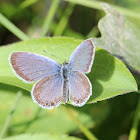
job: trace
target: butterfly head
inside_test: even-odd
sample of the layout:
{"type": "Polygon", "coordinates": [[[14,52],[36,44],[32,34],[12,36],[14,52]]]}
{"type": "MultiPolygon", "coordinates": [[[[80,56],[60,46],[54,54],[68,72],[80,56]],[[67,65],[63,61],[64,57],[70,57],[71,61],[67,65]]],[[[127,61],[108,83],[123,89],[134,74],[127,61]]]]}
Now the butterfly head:
{"type": "Polygon", "coordinates": [[[65,63],[64,61],[63,65],[68,65],[68,63],[65,59],[65,63]]]}

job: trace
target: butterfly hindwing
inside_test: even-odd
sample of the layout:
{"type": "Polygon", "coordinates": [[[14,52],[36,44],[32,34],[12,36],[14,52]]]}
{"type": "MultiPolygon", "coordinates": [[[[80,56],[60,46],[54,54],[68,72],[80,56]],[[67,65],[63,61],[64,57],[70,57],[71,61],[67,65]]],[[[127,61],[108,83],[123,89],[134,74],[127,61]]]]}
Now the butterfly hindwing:
{"type": "Polygon", "coordinates": [[[31,94],[32,95],[32,99],[33,99],[35,103],[37,103],[43,108],[51,109],[60,105],[62,101],[63,97],[63,77],[60,75],[59,74],[55,75],[49,76],[45,78],[40,80],[33,86],[31,94]]]}
{"type": "Polygon", "coordinates": [[[83,106],[87,101],[90,97],[92,93],[92,87],[90,82],[86,75],[80,72],[71,72],[71,74],[69,76],[69,99],[72,104],[72,105],[77,106],[83,106]]]}

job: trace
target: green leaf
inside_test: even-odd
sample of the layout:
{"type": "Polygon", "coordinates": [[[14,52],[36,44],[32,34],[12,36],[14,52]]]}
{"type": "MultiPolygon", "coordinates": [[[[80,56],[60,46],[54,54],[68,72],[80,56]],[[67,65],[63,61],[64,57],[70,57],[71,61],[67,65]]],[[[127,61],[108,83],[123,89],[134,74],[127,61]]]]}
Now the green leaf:
{"type": "Polygon", "coordinates": [[[122,57],[125,62],[136,70],[140,72],[140,58],[139,60],[140,52],[140,40],[139,42],[140,36],[140,32],[139,28],[137,28],[135,24],[129,21],[127,17],[124,16],[117,12],[108,5],[107,4],[103,4],[103,7],[106,13],[106,16],[100,20],[99,24],[98,25],[101,32],[101,38],[95,39],[95,43],[96,45],[101,47],[106,50],[115,55],[122,57]]]}
{"type": "MultiPolygon", "coordinates": [[[[22,93],[23,93],[21,98],[20,99],[12,120],[9,127],[7,135],[13,135],[21,133],[29,132],[30,133],[49,133],[62,134],[72,132],[77,132],[77,130],[79,130],[77,126],[65,111],[63,108],[63,105],[53,110],[49,110],[41,109],[36,103],[35,105],[28,91],[23,90],[22,93]]],[[[84,126],[88,128],[92,128],[103,121],[108,115],[110,110],[109,108],[109,104],[106,102],[100,102],[92,105],[88,104],[81,108],[75,107],[70,106],[72,105],[66,105],[67,108],[71,108],[71,110],[76,117],[84,126]]],[[[11,108],[14,102],[17,95],[16,93],[22,89],[13,86],[2,84],[0,84],[0,133],[8,116],[11,110],[11,108]]]]}
{"type": "MultiPolygon", "coordinates": [[[[128,92],[137,91],[137,85],[132,75],[122,62],[120,61],[116,58],[112,56],[106,51],[97,47],[96,46],[96,50],[95,61],[93,65],[92,70],[88,76],[92,84],[93,88],[93,93],[90,99],[90,103],[102,100],[128,92]]],[[[66,60],[68,63],[70,56],[74,50],[82,41],[80,40],[75,40],[71,38],[59,37],[55,37],[53,38],[48,38],[32,39],[27,41],[16,43],[6,46],[1,47],[0,50],[0,57],[1,55],[0,63],[0,81],[1,83],[5,83],[13,85],[20,87],[29,91],[31,91],[31,89],[33,84],[28,84],[23,82],[17,78],[16,77],[13,73],[10,67],[8,60],[9,54],[15,51],[27,51],[40,54],[45,55],[54,59],[51,55],[49,56],[48,54],[52,54],[57,58],[62,61],[62,63],[66,60]],[[44,50],[46,50],[47,54],[43,51],[44,50]]]]}
{"type": "Polygon", "coordinates": [[[74,137],[65,135],[61,135],[47,134],[21,134],[23,135],[19,135],[6,138],[2,139],[3,140],[46,140],[44,139],[49,140],[81,140],[78,138],[74,137]]]}

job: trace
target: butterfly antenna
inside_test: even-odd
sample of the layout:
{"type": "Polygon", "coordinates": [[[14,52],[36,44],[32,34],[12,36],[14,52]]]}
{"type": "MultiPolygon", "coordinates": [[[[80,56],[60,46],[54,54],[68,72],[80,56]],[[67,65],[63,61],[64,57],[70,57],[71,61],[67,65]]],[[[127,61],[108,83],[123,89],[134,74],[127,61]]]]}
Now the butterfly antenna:
{"type": "Polygon", "coordinates": [[[62,61],[54,55],[49,53],[44,50],[42,51],[56,59],[62,64],[62,61]]]}

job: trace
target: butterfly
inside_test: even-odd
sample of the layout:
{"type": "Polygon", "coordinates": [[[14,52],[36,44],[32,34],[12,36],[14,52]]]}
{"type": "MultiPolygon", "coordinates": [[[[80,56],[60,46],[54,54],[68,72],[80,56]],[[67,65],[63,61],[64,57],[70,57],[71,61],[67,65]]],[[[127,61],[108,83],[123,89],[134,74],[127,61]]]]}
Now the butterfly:
{"type": "Polygon", "coordinates": [[[57,107],[63,102],[66,103],[68,102],[68,98],[72,105],[81,107],[82,106],[86,103],[92,94],[92,86],[88,78],[85,74],[89,73],[93,64],[95,53],[95,47],[93,43],[91,37],[90,39],[84,40],[74,51],[71,56],[69,60],[69,63],[65,62],[61,66],[59,63],[52,59],[38,54],[36,54],[29,52],[14,52],[10,54],[9,58],[9,62],[12,69],[15,75],[24,82],[29,83],[36,81],[37,81],[33,86],[31,91],[31,95],[34,102],[37,103],[40,107],[50,109],[57,107]]]}

